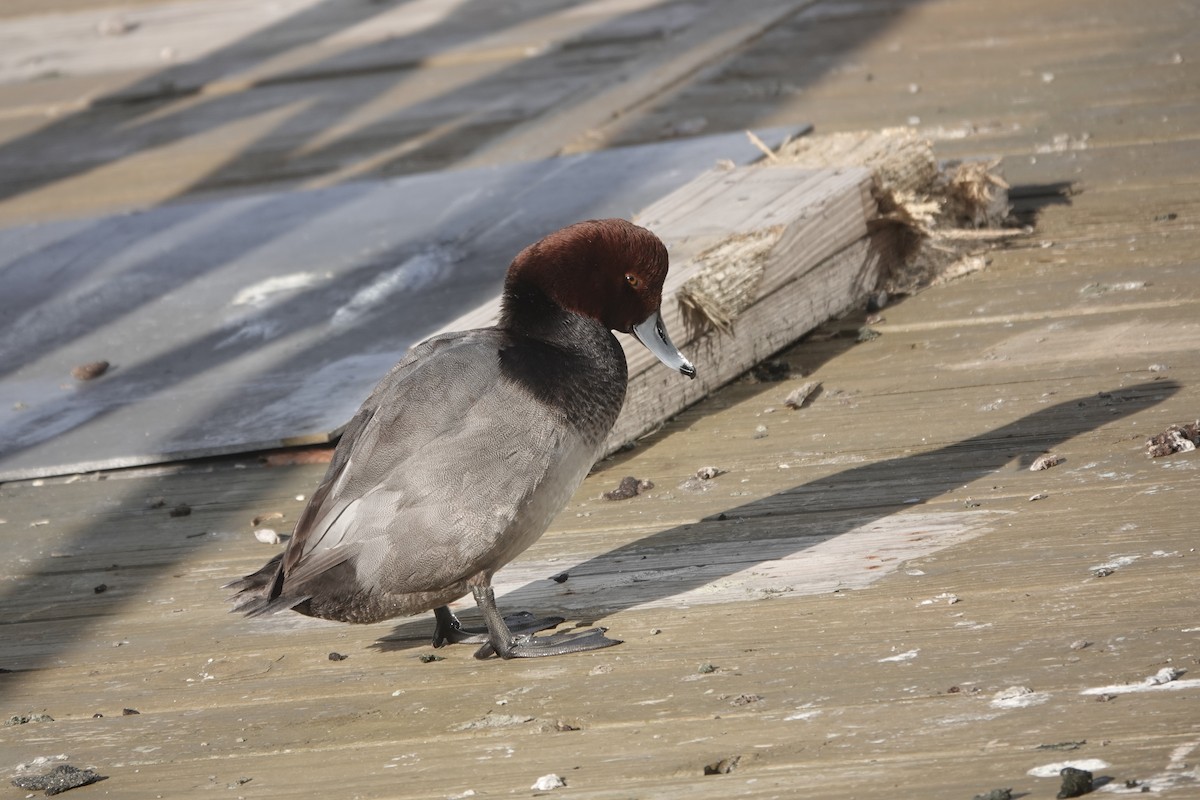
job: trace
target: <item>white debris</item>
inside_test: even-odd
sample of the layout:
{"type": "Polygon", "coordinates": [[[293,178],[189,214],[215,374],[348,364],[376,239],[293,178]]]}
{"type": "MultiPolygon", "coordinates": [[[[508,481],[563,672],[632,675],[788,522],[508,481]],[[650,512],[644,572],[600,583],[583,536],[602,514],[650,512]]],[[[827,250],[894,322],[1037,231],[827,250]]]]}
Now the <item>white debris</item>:
{"type": "Polygon", "coordinates": [[[878,663],[893,662],[902,662],[911,660],[916,658],[919,653],[919,649],[914,649],[891,656],[878,659],[878,663]]]}
{"type": "Polygon", "coordinates": [[[820,381],[809,381],[792,390],[783,401],[786,406],[794,410],[800,409],[813,393],[817,391],[821,386],[820,381]]]}
{"type": "Polygon", "coordinates": [[[65,761],[69,758],[67,754],[59,754],[48,756],[39,756],[34,758],[29,762],[19,763],[15,766],[14,770],[18,772],[40,770],[54,762],[65,761]]]}
{"type": "Polygon", "coordinates": [[[322,280],[322,277],[312,273],[302,272],[296,273],[274,276],[245,287],[238,291],[232,299],[231,304],[235,306],[247,305],[256,307],[264,305],[272,296],[284,293],[306,288],[322,280]]]}
{"type": "Polygon", "coordinates": [[[551,773],[538,778],[530,788],[539,791],[549,791],[567,786],[565,780],[556,774],[551,773]]]}
{"type": "Polygon", "coordinates": [[[1016,708],[1021,708],[1039,705],[1049,700],[1049,694],[1042,692],[1036,692],[1026,686],[1013,686],[995,693],[990,704],[993,708],[1011,709],[1016,708]]]}
{"type": "Polygon", "coordinates": [[[254,531],[254,537],[260,542],[266,544],[279,544],[281,540],[280,536],[275,530],[267,528],[261,528],[254,531]]]}
{"type": "Polygon", "coordinates": [[[1144,679],[1143,684],[1152,686],[1166,684],[1176,680],[1187,672],[1186,669],[1175,667],[1164,667],[1155,674],[1144,679]]]}
{"type": "Polygon", "coordinates": [[[960,598],[952,593],[944,592],[937,595],[932,598],[921,601],[920,605],[924,606],[942,602],[943,600],[947,605],[952,605],[960,602],[960,598]]]}
{"type": "Polygon", "coordinates": [[[1062,463],[1066,459],[1055,454],[1046,454],[1035,459],[1029,467],[1030,471],[1039,471],[1048,469],[1062,463]]]}

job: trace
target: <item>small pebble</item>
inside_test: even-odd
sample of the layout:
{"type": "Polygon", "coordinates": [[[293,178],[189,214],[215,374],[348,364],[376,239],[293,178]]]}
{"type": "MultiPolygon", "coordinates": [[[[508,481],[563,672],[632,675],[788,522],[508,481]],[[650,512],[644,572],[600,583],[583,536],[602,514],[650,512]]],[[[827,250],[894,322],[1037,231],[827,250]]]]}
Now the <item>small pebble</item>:
{"type": "Polygon", "coordinates": [[[50,715],[43,713],[33,713],[29,714],[15,715],[8,718],[4,723],[5,726],[11,726],[22,725],[32,723],[53,722],[54,720],[50,715]]]}
{"type": "Polygon", "coordinates": [[[1162,685],[1174,681],[1186,673],[1186,669],[1175,667],[1164,667],[1158,671],[1155,675],[1150,676],[1143,681],[1146,685],[1162,685]]]}
{"type": "Polygon", "coordinates": [[[74,367],[71,371],[71,375],[77,380],[82,381],[89,381],[99,377],[106,373],[110,366],[109,362],[101,360],[95,362],[91,362],[74,367]]]}
{"type": "Polygon", "coordinates": [[[631,476],[627,476],[621,480],[619,486],[614,490],[606,492],[601,496],[605,499],[612,501],[628,499],[634,497],[643,492],[653,488],[654,486],[653,482],[631,476]]]}
{"type": "Polygon", "coordinates": [[[68,764],[60,764],[48,772],[42,775],[20,776],[12,779],[12,785],[28,790],[43,790],[48,797],[79,787],[93,783],[101,779],[100,775],[93,770],[76,768],[68,764]]]}
{"type": "Polygon", "coordinates": [[[803,384],[790,392],[784,400],[784,404],[791,409],[795,410],[799,410],[811,396],[821,387],[821,383],[817,381],[810,381],[803,384]]]}
{"type": "Polygon", "coordinates": [[[184,517],[189,516],[192,512],[191,506],[185,503],[180,503],[169,511],[169,516],[175,518],[184,517]]]}
{"type": "Polygon", "coordinates": [[[1062,779],[1061,788],[1056,797],[1060,800],[1082,796],[1093,791],[1093,772],[1072,767],[1065,767],[1059,772],[1062,779]]]}
{"type": "Polygon", "coordinates": [[[878,338],[883,334],[869,327],[864,326],[859,329],[856,336],[856,343],[864,343],[872,341],[878,338]]]}
{"type": "Polygon", "coordinates": [[[1031,464],[1029,468],[1030,471],[1039,471],[1048,469],[1064,462],[1066,459],[1055,454],[1046,454],[1035,459],[1031,464]]]}
{"type": "Polygon", "coordinates": [[[329,652],[328,655],[328,660],[333,661],[341,661],[345,660],[349,657],[341,653],[336,652],[329,652]]]}
{"type": "Polygon", "coordinates": [[[1012,800],[1013,797],[1011,788],[1001,788],[992,790],[984,794],[974,795],[973,800],[1012,800]]]}
{"type": "Polygon", "coordinates": [[[549,791],[564,787],[567,785],[566,781],[556,774],[552,773],[538,778],[530,788],[536,791],[549,791]]]}

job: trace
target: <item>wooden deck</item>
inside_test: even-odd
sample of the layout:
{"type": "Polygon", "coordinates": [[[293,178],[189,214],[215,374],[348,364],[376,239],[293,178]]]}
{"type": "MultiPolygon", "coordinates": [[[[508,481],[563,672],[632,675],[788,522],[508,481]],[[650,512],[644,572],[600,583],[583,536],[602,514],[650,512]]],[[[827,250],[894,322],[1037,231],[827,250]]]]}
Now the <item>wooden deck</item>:
{"type": "MultiPolygon", "coordinates": [[[[537,778],[554,772],[567,782],[554,796],[601,798],[966,798],[1005,786],[1032,800],[1056,796],[1055,763],[1081,762],[1109,792],[1194,797],[1200,790],[1200,565],[1194,524],[1200,451],[1149,459],[1146,437],[1200,416],[1200,66],[1200,23],[1195,6],[1122,0],[763,3],[732,21],[722,2],[692,3],[489,4],[487,13],[430,1],[413,7],[440,15],[447,57],[413,65],[385,47],[338,50],[352,64],[307,80],[226,82],[224,71],[190,73],[209,93],[107,104],[85,98],[154,80],[161,70],[128,54],[127,73],[82,72],[0,86],[0,219],[48,219],[211,193],[380,175],[803,120],[826,132],[912,123],[936,138],[939,156],[999,155],[1033,236],[990,253],[988,269],[886,307],[876,340],[856,342],[862,317],[849,317],[779,356],[793,371],[783,382],[738,382],[684,412],[634,450],[600,465],[545,537],[500,576],[503,607],[566,612],[570,625],[600,623],[626,643],[608,650],[530,662],[474,661],[469,647],[430,648],[431,619],[353,628],[286,615],[251,622],[226,614],[220,584],[257,566],[276,550],[252,537],[254,516],[279,511],[286,531],[324,465],[266,466],[255,457],[0,485],[0,716],[45,712],[55,720],[0,727],[0,779],[40,756],[94,769],[107,778],[71,797],[528,797],[537,778]],[[618,503],[598,499],[628,474],[655,482],[650,492],[618,503]],[[799,411],[782,403],[789,390],[816,379],[823,390],[799,411]],[[509,97],[482,117],[460,116],[480,97],[509,97]],[[461,57],[486,29],[490,60],[461,57]],[[626,64],[651,81],[617,90],[626,64]],[[1066,458],[1046,472],[1027,469],[1044,452],[1066,458]],[[687,481],[705,465],[726,471],[710,482],[687,481]],[[558,36],[574,45],[531,50],[558,36]],[[335,101],[358,98],[360,117],[335,101]]],[[[323,36],[367,37],[346,4],[291,3],[297,16],[221,53],[247,58],[247,72],[316,64],[323,36]]],[[[106,17],[102,2],[63,0],[65,11],[106,17]]]]}

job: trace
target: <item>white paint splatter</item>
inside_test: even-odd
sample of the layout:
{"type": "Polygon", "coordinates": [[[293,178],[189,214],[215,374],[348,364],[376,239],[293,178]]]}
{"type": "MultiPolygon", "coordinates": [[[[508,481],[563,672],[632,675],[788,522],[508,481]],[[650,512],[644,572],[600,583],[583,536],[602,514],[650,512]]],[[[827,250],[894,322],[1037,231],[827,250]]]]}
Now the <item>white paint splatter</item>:
{"type": "Polygon", "coordinates": [[[1090,688],[1080,691],[1081,695],[1112,695],[1164,691],[1177,691],[1196,688],[1200,688],[1200,679],[1174,680],[1162,683],[1149,682],[1153,680],[1158,676],[1152,676],[1141,683],[1104,686],[1090,688]]]}
{"type": "Polygon", "coordinates": [[[308,272],[302,272],[272,277],[246,287],[237,292],[231,302],[235,306],[249,305],[257,307],[262,305],[273,295],[308,287],[325,278],[308,272]]]}
{"type": "Polygon", "coordinates": [[[1181,769],[1187,766],[1186,761],[1187,757],[1200,745],[1200,742],[1192,742],[1177,746],[1171,753],[1167,769],[1181,769]]]}
{"type": "Polygon", "coordinates": [[[805,721],[813,719],[819,716],[823,713],[821,709],[809,709],[795,712],[784,717],[784,721],[805,721]]]}
{"type": "Polygon", "coordinates": [[[1025,686],[1014,686],[996,693],[990,703],[991,707],[996,708],[1009,709],[1030,707],[1046,703],[1050,698],[1050,694],[1043,692],[1036,692],[1025,686]]]}
{"type": "Polygon", "coordinates": [[[369,284],[356,292],[348,302],[336,310],[331,319],[331,324],[336,327],[343,327],[354,323],[366,313],[378,307],[394,295],[401,292],[419,290],[449,276],[448,266],[458,260],[459,255],[449,247],[431,247],[408,258],[400,266],[382,273],[369,284]]]}
{"type": "Polygon", "coordinates": [[[230,335],[220,341],[214,346],[214,350],[220,350],[239,343],[254,340],[266,341],[274,337],[279,331],[281,327],[279,322],[270,320],[254,319],[242,325],[230,335]]]}
{"type": "Polygon", "coordinates": [[[1104,569],[1113,570],[1130,565],[1140,557],[1140,555],[1130,555],[1126,556],[1119,556],[1111,558],[1108,562],[1091,567],[1090,571],[1102,570],[1104,569]]]}
{"type": "Polygon", "coordinates": [[[1093,758],[1050,763],[1029,769],[1027,774],[1034,777],[1049,778],[1055,778],[1059,777],[1062,769],[1069,767],[1089,771],[1094,773],[1108,768],[1109,764],[1102,760],[1093,758]]]}
{"type": "Polygon", "coordinates": [[[919,649],[914,649],[902,653],[878,659],[878,663],[893,662],[902,662],[911,660],[916,658],[919,653],[919,649]]]}

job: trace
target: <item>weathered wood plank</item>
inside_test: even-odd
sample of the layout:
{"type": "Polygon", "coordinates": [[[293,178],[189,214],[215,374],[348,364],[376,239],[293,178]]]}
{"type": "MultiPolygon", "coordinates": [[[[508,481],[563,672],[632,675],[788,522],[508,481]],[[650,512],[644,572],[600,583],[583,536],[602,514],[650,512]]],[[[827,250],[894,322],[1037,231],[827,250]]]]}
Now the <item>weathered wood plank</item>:
{"type": "MultiPolygon", "coordinates": [[[[924,515],[953,520],[975,513],[999,523],[992,532],[903,563],[869,588],[738,603],[743,577],[704,584],[727,603],[627,608],[620,598],[654,594],[644,583],[615,587],[592,601],[623,646],[534,663],[474,662],[468,648],[437,651],[445,661],[423,664],[430,622],[346,628],[285,616],[249,623],[224,614],[217,583],[261,562],[272,549],[250,539],[249,518],[265,510],[293,511],[321,474],[318,466],[260,469],[0,485],[0,663],[23,671],[0,675],[5,715],[45,709],[57,721],[0,728],[3,778],[17,762],[60,753],[109,777],[90,789],[124,797],[353,795],[422,798],[528,792],[535,778],[554,771],[569,781],[561,793],[600,798],[971,797],[1003,786],[1037,800],[1058,792],[1055,763],[1088,758],[1106,790],[1188,798],[1199,784],[1195,674],[1153,687],[1144,681],[1165,667],[1196,668],[1195,453],[1147,459],[1145,435],[1196,417],[1200,346],[1189,346],[1195,306],[1194,133],[1161,121],[1182,102],[1174,84],[1147,82],[1165,68],[1193,70],[1191,7],[1113,0],[868,2],[820,5],[800,28],[784,24],[748,48],[764,70],[753,76],[699,75],[696,85],[724,84],[699,107],[675,95],[659,97],[656,123],[705,115],[710,126],[731,128],[797,108],[826,128],[892,125],[915,113],[941,124],[980,123],[966,139],[939,143],[939,153],[1012,152],[1006,173],[1020,182],[1082,181],[1085,193],[1042,209],[1038,224],[1050,233],[992,255],[989,269],[885,308],[881,339],[854,345],[857,315],[829,325],[842,336],[799,344],[779,357],[811,374],[780,383],[733,383],[592,475],[555,526],[512,570],[529,569],[529,580],[509,595],[571,588],[545,580],[573,558],[610,560],[621,550],[686,569],[708,563],[707,547],[736,542],[778,543],[869,515],[891,525],[924,515]],[[1051,136],[1098,114],[1131,133],[1087,150],[1037,154],[1051,136]],[[111,579],[109,593],[93,595],[90,582],[109,545],[146,566],[111,579]],[[1117,57],[1129,63],[1066,95],[1067,67],[1117,57]],[[626,473],[656,480],[652,492],[618,504],[596,499],[626,473]],[[728,469],[709,492],[687,495],[677,484],[708,463],[728,469]],[[799,412],[781,408],[795,380],[820,379],[824,390],[799,412]],[[155,495],[192,502],[193,516],[173,519],[144,506],[155,495]],[[1029,472],[1025,459],[1051,446],[1068,461],[1045,472],[1029,472]],[[1149,287],[1084,298],[1083,285],[1147,280],[1149,287]],[[458,729],[489,714],[529,720],[504,727],[458,729]],[[741,755],[731,774],[703,776],[703,766],[741,755]],[[996,696],[1013,686],[1030,690],[1012,703],[996,696]],[[80,551],[68,560],[45,555],[59,546],[80,551]],[[1048,83],[1024,65],[1063,74],[1048,83]],[[1183,64],[1158,64],[1179,49],[1183,64]]],[[[865,571],[876,563],[864,547],[840,565],[865,571]]]]}
{"type": "MultiPolygon", "coordinates": [[[[874,287],[891,262],[887,241],[868,239],[867,225],[877,212],[870,196],[871,175],[866,169],[814,170],[783,166],[709,172],[646,209],[636,219],[664,239],[674,262],[664,289],[663,319],[674,340],[698,363],[698,379],[686,382],[664,369],[638,343],[622,340],[631,376],[627,401],[607,446],[611,451],[660,424],[665,419],[733,379],[766,356],[790,344],[816,326],[859,302],[874,287]],[[679,302],[680,288],[711,265],[699,257],[723,241],[765,235],[771,238],[757,287],[731,331],[720,331],[688,320],[679,302]]],[[[448,324],[442,330],[461,330],[493,324],[498,315],[498,300],[492,300],[448,324]]],[[[754,264],[729,263],[725,269],[753,269],[754,264]]]]}

